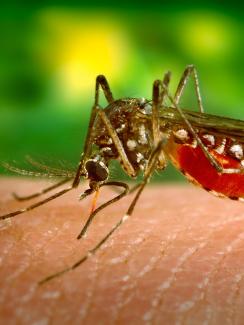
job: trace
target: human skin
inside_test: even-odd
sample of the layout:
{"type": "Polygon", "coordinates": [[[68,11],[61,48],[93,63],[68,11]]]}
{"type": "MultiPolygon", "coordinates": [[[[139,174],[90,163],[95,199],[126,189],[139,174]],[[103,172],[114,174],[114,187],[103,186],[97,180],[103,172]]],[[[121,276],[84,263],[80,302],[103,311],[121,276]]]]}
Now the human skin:
{"type": "MultiPolygon", "coordinates": [[[[125,198],[104,210],[98,215],[89,229],[86,238],[79,240],[75,239],[88,215],[91,205],[91,197],[79,202],[79,195],[86,188],[84,183],[77,189],[36,209],[0,223],[0,324],[31,324],[35,325],[60,324],[243,324],[244,314],[244,203],[218,198],[192,185],[150,185],[145,189],[133,214],[112,236],[96,254],[75,270],[38,287],[38,281],[74,263],[103,237],[126,211],[132,195],[125,198]]],[[[11,196],[11,192],[26,195],[43,188],[46,182],[11,178],[2,178],[0,182],[0,215],[26,205],[30,202],[16,202],[11,196]]],[[[113,190],[104,188],[99,196],[98,204],[116,195],[113,190]]]]}

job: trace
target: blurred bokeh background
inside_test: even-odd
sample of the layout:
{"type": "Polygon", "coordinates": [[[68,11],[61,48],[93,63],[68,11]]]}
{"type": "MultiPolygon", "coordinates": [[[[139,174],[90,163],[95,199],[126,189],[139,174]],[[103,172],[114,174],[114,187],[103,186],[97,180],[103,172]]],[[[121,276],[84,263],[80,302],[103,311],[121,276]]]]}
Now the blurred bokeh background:
{"type": "MultiPolygon", "coordinates": [[[[186,65],[195,64],[199,72],[200,84],[205,110],[210,113],[243,119],[244,87],[244,43],[243,8],[233,2],[196,1],[160,2],[125,1],[119,4],[114,1],[93,2],[84,4],[73,1],[54,2],[46,0],[35,2],[22,1],[1,5],[0,18],[1,39],[0,46],[0,160],[10,162],[14,160],[19,167],[29,167],[24,161],[26,153],[53,166],[71,167],[77,164],[82,148],[94,95],[95,76],[99,74],[105,74],[109,81],[115,97],[151,97],[152,83],[154,79],[162,77],[165,71],[171,70],[173,74],[171,88],[173,92],[186,65]]],[[[196,101],[193,90],[193,84],[190,84],[181,105],[196,110],[196,101]]],[[[157,179],[171,180],[182,179],[172,167],[157,179]]],[[[118,169],[113,168],[113,177],[121,175],[118,169]]]]}

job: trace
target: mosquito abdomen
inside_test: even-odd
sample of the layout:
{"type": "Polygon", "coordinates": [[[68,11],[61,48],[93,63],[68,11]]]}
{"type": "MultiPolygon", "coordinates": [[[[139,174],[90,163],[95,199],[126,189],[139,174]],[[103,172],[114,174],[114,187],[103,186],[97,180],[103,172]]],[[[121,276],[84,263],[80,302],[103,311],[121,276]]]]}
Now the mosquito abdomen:
{"type": "Polygon", "coordinates": [[[243,157],[243,148],[244,144],[240,143],[236,143],[234,139],[223,137],[217,137],[212,134],[198,132],[202,141],[204,141],[208,151],[226,172],[219,173],[211,163],[193,137],[188,136],[188,131],[184,131],[172,134],[167,146],[166,149],[171,160],[176,167],[186,176],[188,180],[202,187],[215,195],[229,198],[235,200],[244,199],[244,174],[236,172],[231,173],[231,170],[240,171],[244,162],[243,157]]]}

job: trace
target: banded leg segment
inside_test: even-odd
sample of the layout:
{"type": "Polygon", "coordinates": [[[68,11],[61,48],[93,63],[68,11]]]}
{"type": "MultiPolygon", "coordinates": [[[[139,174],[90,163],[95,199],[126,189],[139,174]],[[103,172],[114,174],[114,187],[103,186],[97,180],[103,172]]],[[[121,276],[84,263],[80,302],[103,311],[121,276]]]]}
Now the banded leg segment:
{"type": "MultiPolygon", "coordinates": [[[[74,180],[71,186],[58,192],[51,196],[45,199],[31,205],[25,208],[20,209],[16,211],[0,216],[0,220],[11,218],[18,215],[36,208],[66,193],[79,185],[80,179],[82,175],[83,163],[87,157],[91,150],[92,136],[92,128],[96,119],[98,107],[99,107],[98,103],[99,99],[99,90],[102,86],[106,98],[109,102],[113,101],[113,97],[106,79],[104,76],[98,76],[96,80],[95,95],[95,102],[91,114],[88,132],[86,137],[84,149],[84,154],[83,154],[77,169],[74,180]]],[[[26,197],[21,198],[15,195],[17,199],[22,200],[33,198],[37,197],[54,189],[62,185],[67,181],[67,182],[72,179],[66,179],[43,190],[42,191],[26,197]]]]}
{"type": "Polygon", "coordinates": [[[128,158],[125,151],[122,143],[117,134],[106,115],[104,111],[100,109],[98,112],[99,117],[100,117],[104,124],[107,130],[107,131],[111,138],[117,150],[124,167],[126,170],[127,174],[134,178],[135,174],[135,171],[128,158]]]}
{"type": "Polygon", "coordinates": [[[161,102],[161,81],[159,80],[155,80],[153,84],[152,103],[152,120],[151,118],[152,124],[152,129],[154,146],[156,147],[160,140],[160,127],[159,114],[159,110],[161,102]]]}
{"type": "Polygon", "coordinates": [[[92,212],[88,218],[88,219],[77,238],[78,239],[82,238],[85,234],[88,228],[97,214],[102,210],[113,203],[117,202],[119,200],[123,197],[128,194],[129,190],[129,186],[126,183],[114,181],[111,181],[100,185],[102,186],[99,187],[108,186],[114,186],[119,187],[124,189],[123,192],[116,196],[110,200],[104,203],[97,208],[92,212]]]}
{"type": "MultiPolygon", "coordinates": [[[[45,278],[39,282],[40,285],[45,283],[70,271],[75,269],[82,264],[89,258],[96,253],[99,249],[112,235],[131,215],[140,196],[155,169],[159,156],[163,148],[163,144],[159,143],[155,150],[153,151],[149,161],[148,166],[145,172],[143,181],[139,186],[138,190],[128,209],[126,213],[115,225],[98,243],[98,244],[91,249],[80,259],[70,267],[67,268],[50,276],[45,278]]],[[[114,202],[113,200],[119,197],[119,199],[127,194],[128,189],[126,184],[122,183],[125,188],[124,192],[113,199],[104,204],[108,205],[114,202]]],[[[111,185],[114,185],[113,182],[110,182],[111,185]]],[[[97,209],[101,210],[102,206],[97,209]]],[[[81,235],[80,233],[79,239],[81,235]]],[[[88,221],[89,223],[89,218],[88,221]]]]}
{"type": "Polygon", "coordinates": [[[165,92],[165,88],[167,88],[168,89],[171,78],[171,72],[169,71],[165,73],[163,78],[162,83],[163,86],[160,93],[160,103],[162,107],[164,100],[166,94],[165,92]]]}
{"type": "Polygon", "coordinates": [[[162,107],[166,93],[165,92],[165,88],[168,89],[169,81],[170,83],[171,73],[168,71],[164,76],[163,80],[155,80],[153,84],[152,101],[152,128],[153,134],[154,146],[156,147],[157,145],[160,141],[160,126],[159,111],[160,107],[162,107]]]}
{"type": "MultiPolygon", "coordinates": [[[[152,104],[152,115],[151,119],[152,123],[152,129],[154,144],[154,148],[156,148],[160,142],[162,142],[160,131],[160,124],[159,111],[163,104],[166,93],[165,89],[168,89],[168,87],[170,80],[171,75],[168,71],[164,76],[163,80],[158,80],[154,81],[153,85],[152,104]]],[[[158,154],[158,168],[163,169],[166,167],[166,158],[164,153],[161,149],[161,152],[159,156],[158,154]]]]}
{"type": "Polygon", "coordinates": [[[32,210],[54,199],[61,196],[69,191],[74,188],[71,186],[67,188],[58,192],[51,196],[43,200],[33,204],[25,208],[20,209],[11,213],[9,213],[5,215],[0,216],[0,220],[2,220],[14,217],[25,212],[32,210]]]}
{"type": "MultiPolygon", "coordinates": [[[[88,219],[85,225],[77,238],[78,239],[82,238],[83,237],[94,218],[97,214],[100,211],[106,207],[119,200],[123,197],[126,196],[129,190],[129,186],[127,184],[120,182],[115,182],[111,181],[103,184],[100,186],[116,186],[124,188],[124,191],[115,197],[101,205],[95,210],[91,214],[88,219]]],[[[112,234],[115,230],[112,229],[95,247],[90,250],[78,261],[70,267],[49,276],[40,281],[39,284],[43,284],[72,270],[76,268],[81,264],[84,262],[100,248],[112,234]]]]}
{"type": "Polygon", "coordinates": [[[12,194],[15,199],[19,201],[23,201],[28,200],[39,197],[40,196],[47,193],[52,190],[57,188],[63,185],[69,181],[71,180],[71,178],[67,178],[46,188],[40,191],[27,196],[20,196],[14,192],[12,194]]]}
{"type": "Polygon", "coordinates": [[[95,94],[95,99],[91,114],[87,133],[83,151],[73,183],[73,187],[77,187],[79,184],[81,178],[84,173],[84,163],[91,152],[92,147],[93,131],[93,126],[94,126],[97,115],[97,113],[100,107],[99,104],[99,99],[100,87],[101,87],[108,102],[109,103],[113,102],[115,100],[114,99],[107,80],[104,75],[100,75],[96,77],[95,94]]]}
{"type": "Polygon", "coordinates": [[[198,75],[196,69],[194,65],[190,65],[186,67],[181,78],[174,96],[174,100],[177,105],[179,104],[180,98],[181,98],[186,85],[189,80],[189,77],[192,77],[194,82],[194,86],[197,98],[198,105],[199,111],[203,113],[204,112],[201,95],[200,92],[199,84],[199,80],[198,75]]]}
{"type": "MultiPolygon", "coordinates": [[[[158,163],[159,158],[163,151],[163,144],[158,137],[158,142],[156,146],[151,155],[146,168],[143,181],[133,189],[137,191],[126,213],[115,225],[108,233],[108,234],[101,239],[96,246],[91,249],[79,260],[71,266],[40,281],[39,284],[45,283],[70,271],[75,269],[87,260],[91,256],[95,254],[96,252],[112,235],[131,215],[142,192],[148,182],[156,167],[158,163]]],[[[118,137],[106,115],[102,110],[98,110],[98,114],[106,127],[108,132],[112,139],[120,155],[121,159],[128,169],[128,173],[133,173],[133,166],[130,170],[130,164],[127,157],[119,138],[118,137]]],[[[158,113],[162,98],[161,96],[162,92],[160,92],[161,88],[161,81],[155,81],[153,89],[153,96],[154,114],[152,114],[152,124],[154,132],[153,134],[157,134],[157,131],[159,131],[159,118],[158,113]],[[155,132],[155,124],[158,128],[155,132]]],[[[86,232],[89,226],[97,213],[102,209],[116,201],[127,194],[129,187],[122,182],[120,186],[124,186],[125,190],[120,194],[114,198],[100,206],[94,211],[90,215],[86,223],[78,237],[78,239],[82,237],[86,232]]],[[[168,86],[169,79],[168,74],[165,80],[164,87],[168,86]]],[[[113,183],[115,182],[110,182],[103,185],[117,185],[113,183]]],[[[120,184],[116,181],[118,186],[120,184]]]]}
{"type": "Polygon", "coordinates": [[[183,110],[180,108],[174,99],[169,93],[167,89],[165,87],[165,89],[167,96],[172,103],[173,105],[180,115],[183,121],[186,125],[188,129],[196,140],[198,145],[202,150],[205,156],[216,170],[219,174],[243,174],[244,172],[244,167],[242,168],[223,168],[215,158],[208,150],[206,146],[205,146],[200,138],[194,128],[186,117],[183,110]]]}

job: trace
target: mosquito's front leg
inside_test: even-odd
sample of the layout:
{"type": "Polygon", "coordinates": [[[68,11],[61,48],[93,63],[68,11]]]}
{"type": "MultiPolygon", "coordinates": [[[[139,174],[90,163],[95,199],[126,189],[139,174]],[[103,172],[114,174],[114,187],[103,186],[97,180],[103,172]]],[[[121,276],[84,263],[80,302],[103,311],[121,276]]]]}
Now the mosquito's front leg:
{"type": "Polygon", "coordinates": [[[97,115],[98,110],[100,109],[99,102],[99,93],[100,87],[102,88],[105,96],[109,104],[110,103],[114,101],[114,99],[107,80],[104,75],[98,75],[96,79],[95,92],[95,99],[90,118],[87,134],[86,138],[82,155],[79,163],[77,172],[73,182],[73,186],[76,187],[78,186],[82,175],[84,172],[83,167],[84,169],[84,164],[91,151],[92,147],[93,131],[93,126],[94,126],[97,115]]]}
{"type": "Polygon", "coordinates": [[[99,116],[103,122],[107,130],[107,131],[111,138],[116,148],[121,160],[124,167],[128,175],[129,175],[132,177],[136,176],[135,175],[135,171],[132,165],[129,160],[125,151],[122,143],[113,127],[111,123],[107,117],[104,111],[100,109],[99,111],[98,109],[98,114],[99,116]]]}
{"type": "MultiPolygon", "coordinates": [[[[0,220],[7,219],[34,209],[56,198],[61,196],[71,190],[78,186],[82,175],[83,164],[91,150],[92,138],[92,129],[95,122],[99,105],[98,106],[99,94],[99,88],[102,87],[106,98],[109,102],[113,101],[112,93],[111,92],[107,81],[105,77],[100,75],[96,78],[95,97],[95,102],[91,114],[88,131],[85,142],[84,152],[81,159],[76,172],[74,180],[71,186],[64,189],[45,199],[26,207],[4,215],[0,216],[0,220]]],[[[38,193],[34,193],[32,197],[36,197],[62,185],[64,181],[62,181],[38,193]]]]}
{"type": "Polygon", "coordinates": [[[20,196],[14,192],[15,193],[12,193],[13,196],[16,200],[21,201],[29,200],[35,198],[36,198],[53,190],[63,185],[69,181],[71,181],[71,178],[68,178],[61,181],[43,189],[40,191],[27,196],[20,196]]]}
{"type": "Polygon", "coordinates": [[[183,73],[174,96],[174,100],[176,104],[179,104],[179,102],[185,87],[188,81],[190,76],[194,77],[193,78],[195,90],[197,98],[198,105],[199,111],[203,113],[204,112],[201,95],[200,92],[199,84],[199,80],[198,76],[197,71],[194,65],[191,65],[187,66],[183,73]]]}
{"type": "Polygon", "coordinates": [[[119,187],[125,189],[120,194],[108,201],[101,205],[92,212],[88,218],[88,219],[77,238],[78,239],[82,238],[85,234],[88,228],[92,222],[94,218],[97,214],[99,212],[108,206],[115,202],[116,202],[129,193],[129,186],[125,183],[115,181],[111,181],[100,185],[100,187],[107,186],[114,186],[119,187]]]}
{"type": "MultiPolygon", "coordinates": [[[[128,208],[126,213],[115,225],[98,243],[98,244],[88,251],[84,256],[71,266],[40,281],[39,284],[43,284],[70,271],[75,269],[86,261],[90,257],[96,253],[99,249],[112,235],[131,215],[140,196],[142,192],[149,180],[157,164],[158,158],[163,148],[163,145],[161,141],[152,153],[146,169],[142,183],[140,184],[137,192],[134,198],[128,208]]],[[[104,205],[99,207],[99,211],[106,206],[114,202],[116,198],[126,195],[130,187],[127,187],[122,194],[107,202],[104,205]]],[[[88,219],[87,224],[89,225],[91,219],[93,219],[92,214],[88,219]]],[[[125,186],[126,184],[118,182],[117,186],[125,186]]],[[[83,234],[83,229],[81,233],[78,237],[80,238],[83,234]]],[[[109,182],[110,185],[117,185],[115,184],[111,184],[115,182],[109,182]]],[[[93,213],[97,214],[96,209],[93,213]]],[[[105,183],[104,185],[108,184],[105,183]]]]}
{"type": "Polygon", "coordinates": [[[54,199],[61,196],[69,191],[74,188],[71,186],[67,188],[58,192],[51,196],[43,200],[33,204],[25,208],[23,208],[13,212],[0,216],[0,220],[2,220],[14,217],[25,212],[32,210],[54,199]]]}

